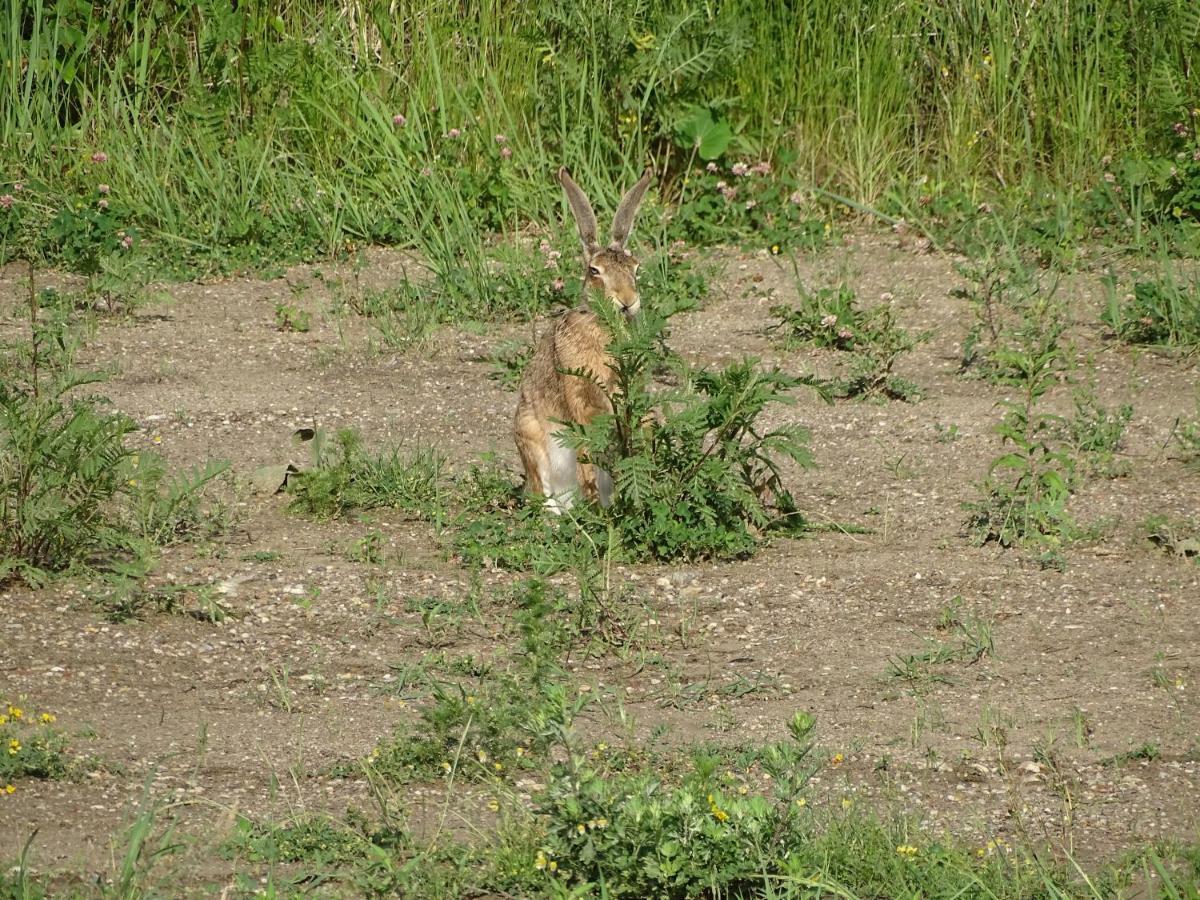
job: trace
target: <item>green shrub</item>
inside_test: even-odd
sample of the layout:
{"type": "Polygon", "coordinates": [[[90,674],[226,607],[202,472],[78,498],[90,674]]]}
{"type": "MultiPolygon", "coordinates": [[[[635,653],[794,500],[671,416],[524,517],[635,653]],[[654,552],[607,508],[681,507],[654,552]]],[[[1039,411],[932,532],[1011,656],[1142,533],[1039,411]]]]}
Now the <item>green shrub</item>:
{"type": "Polygon", "coordinates": [[[613,412],[585,425],[571,425],[569,438],[586,458],[611,473],[614,483],[613,502],[602,518],[612,526],[621,550],[634,558],[670,559],[725,558],[750,554],[762,532],[771,529],[800,532],[806,524],[791,495],[783,486],[780,460],[787,459],[804,468],[814,464],[806,445],[807,430],[797,424],[764,429],[760,417],[773,405],[794,403],[788,392],[802,386],[820,389],[815,379],[759,370],[755,360],[744,360],[720,370],[695,370],[663,349],[663,333],[672,309],[646,310],[631,323],[625,323],[604,303],[594,306],[615,335],[609,349],[614,359],[613,412]],[[660,365],[669,368],[678,386],[659,394],[650,389],[651,373],[660,365]]]}
{"type": "Polygon", "coordinates": [[[1102,317],[1120,339],[1136,344],[1191,347],[1200,346],[1200,279],[1184,284],[1167,267],[1162,277],[1151,281],[1138,281],[1133,286],[1132,292],[1121,301],[1117,301],[1115,289],[1110,289],[1108,304],[1102,317]]]}

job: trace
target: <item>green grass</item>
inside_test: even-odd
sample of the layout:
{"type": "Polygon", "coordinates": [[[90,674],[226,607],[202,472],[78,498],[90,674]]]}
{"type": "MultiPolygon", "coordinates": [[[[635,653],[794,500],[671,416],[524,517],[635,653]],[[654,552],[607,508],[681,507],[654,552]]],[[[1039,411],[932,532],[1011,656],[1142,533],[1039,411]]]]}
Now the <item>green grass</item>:
{"type": "Polygon", "coordinates": [[[1189,61],[1200,30],[1200,14],[1188,0],[1087,0],[1079,4],[881,2],[792,4],[741,0],[704,8],[678,1],[487,0],[465,11],[428,0],[355,0],[333,7],[306,0],[282,8],[159,0],[124,0],[93,16],[90,5],[6,0],[0,7],[0,193],[14,202],[0,213],[0,252],[52,260],[100,278],[142,253],[170,266],[227,267],[345,252],[369,242],[417,247],[442,281],[464,277],[475,293],[488,276],[477,235],[552,221],[561,201],[550,174],[565,162],[591,195],[607,201],[650,156],[666,178],[660,193],[675,209],[660,225],[664,233],[703,243],[751,238],[761,247],[821,241],[827,224],[821,204],[881,207],[913,220],[1006,192],[1047,209],[1032,237],[1069,247],[1082,223],[1132,224],[1121,240],[1144,240],[1146,230],[1195,228],[1200,164],[1192,163],[1200,74],[1189,61]],[[771,160],[772,175],[738,176],[731,164],[771,160]],[[736,201],[715,190],[717,179],[739,189],[736,201]],[[1046,205],[1030,185],[1048,186],[1057,199],[1046,205]]]}

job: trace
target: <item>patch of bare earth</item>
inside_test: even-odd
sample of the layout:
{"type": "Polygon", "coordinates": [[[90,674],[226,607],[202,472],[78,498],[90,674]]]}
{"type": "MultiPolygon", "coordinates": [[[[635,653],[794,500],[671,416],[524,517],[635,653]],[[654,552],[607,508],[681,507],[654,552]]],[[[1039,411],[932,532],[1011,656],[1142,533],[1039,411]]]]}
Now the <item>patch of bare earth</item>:
{"type": "MultiPolygon", "coordinates": [[[[910,813],[938,833],[1042,842],[1097,860],[1143,840],[1195,837],[1200,823],[1200,648],[1200,567],[1155,550],[1138,527],[1152,513],[1184,518],[1200,508],[1200,479],[1171,457],[1168,438],[1177,416],[1194,412],[1195,366],[1110,344],[1097,323],[1103,300],[1099,275],[1079,274],[1064,282],[1076,320],[1070,336],[1094,362],[1102,401],[1135,406],[1121,455],[1132,464],[1128,477],[1087,481],[1072,502],[1080,522],[1107,522],[1103,539],[1068,550],[1066,572],[1042,569],[1021,553],[974,547],[962,529],[963,509],[999,448],[993,429],[1005,390],[956,373],[969,316],[950,257],[912,254],[879,237],[861,237],[800,264],[810,285],[847,280],[868,303],[890,292],[904,326],[934,333],[898,366],[927,393],[918,404],[841,402],[831,407],[806,394],[774,417],[808,424],[819,469],[792,478],[797,499],[815,522],[865,525],[870,533],[819,533],[801,541],[776,540],[748,562],[622,570],[653,611],[650,641],[663,660],[653,665],[578,658],[578,676],[598,695],[621,700],[642,735],[666,723],[670,742],[758,742],[781,738],[787,717],[800,708],[816,714],[822,745],[845,756],[818,775],[818,800],[910,813]],[[935,669],[945,679],[888,678],[889,661],[955,636],[934,630],[940,613],[956,595],[965,613],[992,622],[995,655],[935,669]],[[1158,747],[1157,759],[1113,760],[1148,743],[1158,747]],[[1156,665],[1168,676],[1165,688],[1150,677],[1156,665]]],[[[425,596],[462,597],[472,574],[447,556],[433,527],[384,510],[363,522],[311,523],[286,512],[285,498],[235,490],[236,528],[214,545],[171,549],[155,579],[204,586],[231,614],[220,622],[166,613],[126,624],[107,623],[77,588],[7,589],[0,628],[0,696],[54,712],[78,752],[98,756],[104,767],[75,782],[25,782],[0,804],[0,858],[13,859],[34,828],[37,868],[105,871],[144,790],[177,801],[171,812],[197,841],[187,877],[220,882],[237,866],[209,853],[236,813],[281,816],[372,804],[362,777],[331,777],[331,767],[359,759],[394,728],[420,728],[420,696],[395,689],[399,673],[428,653],[488,655],[515,642],[508,609],[485,599],[481,616],[435,636],[405,602],[425,596]],[[384,564],[351,563],[345,548],[373,528],[384,535],[384,564]]],[[[435,445],[461,470],[489,450],[518,470],[508,431],[514,397],[477,357],[529,326],[480,334],[443,330],[420,352],[376,352],[363,320],[330,314],[331,286],[348,274],[329,267],[319,279],[307,268],[269,282],[240,279],[169,286],[170,301],[103,324],[87,350],[88,361],[118,369],[105,392],[177,466],[227,458],[243,485],[256,466],[306,459],[289,437],[299,427],[357,428],[369,444],[435,445]],[[275,326],[275,303],[291,302],[314,313],[310,333],[283,333],[275,326]]],[[[767,257],[727,254],[713,300],[673,323],[672,344],[695,361],[721,363],[750,353],[792,371],[828,374],[839,364],[833,353],[783,351],[764,334],[770,304],[792,299],[791,272],[767,257]]],[[[416,785],[397,794],[422,829],[441,820],[441,786],[416,785]]],[[[11,267],[0,276],[4,332],[18,329],[23,272],[11,267]]],[[[469,790],[449,802],[451,826],[467,833],[483,802],[469,790]]],[[[398,277],[400,257],[377,252],[362,277],[385,283],[398,277]]],[[[599,738],[618,729],[598,711],[584,727],[599,738]]],[[[483,594],[512,576],[486,571],[483,594]]]]}

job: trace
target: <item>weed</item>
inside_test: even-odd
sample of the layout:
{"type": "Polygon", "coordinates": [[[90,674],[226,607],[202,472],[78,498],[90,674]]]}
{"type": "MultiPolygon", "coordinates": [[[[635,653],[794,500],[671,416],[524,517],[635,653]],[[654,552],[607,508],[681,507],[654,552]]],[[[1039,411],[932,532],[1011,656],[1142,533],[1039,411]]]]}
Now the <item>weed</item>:
{"type": "Polygon", "coordinates": [[[28,711],[8,700],[0,705],[0,794],[10,794],[19,789],[13,784],[27,778],[46,779],[68,779],[95,767],[73,759],[68,754],[68,739],[53,724],[57,717],[49,712],[28,711]]]}
{"type": "Polygon", "coordinates": [[[785,346],[807,344],[851,353],[849,375],[831,381],[830,389],[834,396],[856,398],[875,397],[912,401],[920,399],[921,391],[917,385],[894,374],[893,368],[897,360],[930,336],[925,333],[914,336],[896,324],[895,312],[888,299],[867,311],[857,305],[854,292],[847,286],[806,291],[797,276],[795,283],[800,305],[793,307],[779,305],[771,308],[771,313],[781,319],[771,330],[782,331],[785,346]]]}
{"type": "Polygon", "coordinates": [[[107,410],[105,400],[82,391],[105,380],[101,373],[79,371],[74,364],[80,338],[62,308],[54,309],[43,320],[31,281],[29,312],[31,342],[8,349],[0,365],[6,376],[0,383],[0,581],[14,575],[32,583],[44,582],[50,574],[75,569],[129,574],[150,568],[154,546],[220,531],[222,514],[203,509],[200,492],[227,467],[215,462],[187,476],[169,477],[164,463],[156,454],[135,452],[126,441],[138,428],[128,416],[107,410]]]}
{"type": "Polygon", "coordinates": [[[1058,432],[1060,437],[1074,452],[1075,457],[1092,473],[1112,478],[1128,474],[1130,464],[1116,459],[1125,430],[1134,412],[1131,404],[1124,404],[1115,409],[1109,409],[1100,403],[1093,386],[1089,385],[1075,389],[1073,396],[1074,412],[1072,417],[1062,422],[1058,432]]]}
{"type": "Polygon", "coordinates": [[[275,321],[277,329],[281,331],[305,333],[311,329],[311,313],[289,304],[283,303],[278,303],[275,308],[275,321]]]}
{"type": "Polygon", "coordinates": [[[380,565],[383,561],[383,534],[376,530],[372,530],[363,537],[352,542],[346,553],[347,559],[351,561],[374,565],[380,565]]]}
{"type": "Polygon", "coordinates": [[[440,520],[444,512],[441,479],[444,462],[442,456],[434,450],[418,449],[406,457],[394,449],[378,455],[368,454],[358,434],[351,430],[340,430],[331,441],[324,431],[318,429],[313,440],[314,468],[289,478],[287,488],[291,498],[290,509],[317,518],[343,517],[356,510],[384,507],[398,509],[419,517],[440,520]]]}
{"type": "Polygon", "coordinates": [[[970,514],[966,524],[979,544],[995,541],[1004,547],[1018,545],[1037,546],[1045,563],[1062,566],[1061,547],[1079,532],[1065,508],[1077,462],[1051,439],[1055,429],[1062,425],[1058,417],[1038,411],[1038,402],[1055,383],[1062,361],[1055,334],[1043,335],[1031,350],[998,350],[997,359],[1020,377],[1021,393],[1018,398],[1003,401],[1006,412],[996,430],[1005,444],[1012,444],[1014,449],[994,459],[980,488],[981,499],[965,504],[970,514]]]}
{"type": "Polygon", "coordinates": [[[1200,564],[1200,524],[1192,520],[1178,520],[1174,521],[1163,515],[1152,515],[1144,522],[1142,528],[1150,542],[1171,555],[1180,559],[1191,559],[1200,564]]]}
{"type": "Polygon", "coordinates": [[[1183,282],[1169,264],[1164,262],[1161,276],[1153,280],[1135,282],[1130,293],[1118,301],[1115,283],[1110,278],[1108,304],[1102,316],[1104,322],[1111,327],[1118,338],[1129,343],[1168,347],[1194,348],[1200,345],[1200,279],[1193,278],[1190,282],[1183,282]]]}

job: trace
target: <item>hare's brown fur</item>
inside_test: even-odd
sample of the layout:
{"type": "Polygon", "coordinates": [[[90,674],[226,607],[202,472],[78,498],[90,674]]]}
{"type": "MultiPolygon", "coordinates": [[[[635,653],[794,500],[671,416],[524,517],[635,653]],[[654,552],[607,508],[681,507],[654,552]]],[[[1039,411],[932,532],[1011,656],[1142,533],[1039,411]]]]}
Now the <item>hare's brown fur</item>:
{"type": "MultiPolygon", "coordinates": [[[[612,486],[607,474],[577,457],[555,437],[564,422],[585,423],[612,409],[609,398],[613,387],[612,361],[607,351],[610,335],[597,315],[584,306],[561,314],[541,339],[522,376],[514,425],[514,437],[525,471],[527,491],[547,497],[553,512],[570,505],[570,494],[576,488],[586,500],[607,501],[612,486]],[[587,376],[568,373],[583,371],[587,376]]],[[[625,316],[635,316],[641,305],[636,282],[638,262],[624,247],[635,213],[652,176],[648,170],[623,199],[614,220],[612,243],[604,248],[597,244],[595,219],[586,197],[563,168],[559,174],[578,224],[583,247],[587,287],[603,293],[625,316]]]]}

